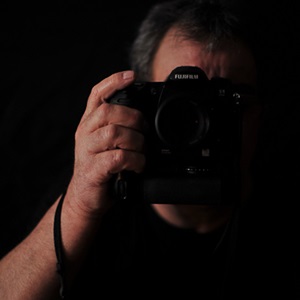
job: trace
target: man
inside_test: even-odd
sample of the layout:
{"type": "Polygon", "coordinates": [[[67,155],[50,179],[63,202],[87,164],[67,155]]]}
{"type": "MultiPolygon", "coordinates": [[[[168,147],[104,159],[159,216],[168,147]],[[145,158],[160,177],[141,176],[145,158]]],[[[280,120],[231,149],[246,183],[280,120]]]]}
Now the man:
{"type": "MultiPolygon", "coordinates": [[[[101,298],[108,293],[108,298],[126,296],[143,298],[149,296],[166,295],[170,297],[181,293],[189,300],[193,295],[205,299],[219,299],[238,296],[249,277],[243,282],[234,264],[238,216],[236,203],[228,205],[178,204],[144,203],[142,199],[126,199],[121,201],[114,198],[112,186],[118,174],[128,170],[141,175],[147,164],[147,158],[144,153],[146,122],[141,111],[125,106],[108,103],[110,98],[118,91],[130,86],[137,79],[147,81],[165,81],[172,70],[179,66],[195,66],[201,68],[209,79],[216,77],[228,78],[234,85],[242,84],[255,88],[257,84],[257,69],[255,59],[247,42],[243,38],[243,32],[237,16],[215,1],[184,1],[165,2],[152,9],[142,25],[132,50],[132,69],[111,75],[94,86],[87,101],[86,109],[75,134],[75,157],[73,173],[65,193],[49,209],[28,237],[3,258],[0,264],[0,292],[4,299],[59,299],[60,277],[58,273],[62,273],[64,294],[71,299],[101,298]],[[61,264],[57,273],[57,258],[61,264]]],[[[241,199],[247,203],[250,192],[250,168],[258,125],[257,110],[250,107],[244,116],[241,163],[242,185],[241,199]]],[[[254,295],[257,289],[247,291],[246,295],[254,295]]],[[[242,266],[247,274],[248,261],[242,266]]]]}

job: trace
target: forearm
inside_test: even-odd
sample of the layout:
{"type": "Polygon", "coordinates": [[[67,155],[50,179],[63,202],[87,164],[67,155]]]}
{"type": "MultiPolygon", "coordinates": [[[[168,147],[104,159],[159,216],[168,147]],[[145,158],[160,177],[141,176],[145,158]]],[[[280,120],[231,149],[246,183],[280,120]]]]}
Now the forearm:
{"type": "MultiPolygon", "coordinates": [[[[16,300],[55,299],[59,299],[60,278],[56,270],[56,257],[55,253],[53,231],[55,210],[57,206],[57,201],[48,211],[28,237],[3,258],[0,262],[0,294],[3,299],[16,300]]],[[[69,201],[67,194],[61,214],[61,226],[63,245],[66,261],[66,269],[67,285],[69,286],[76,271],[79,267],[93,237],[98,227],[99,219],[93,218],[88,218],[82,215],[68,205],[69,201]]]]}

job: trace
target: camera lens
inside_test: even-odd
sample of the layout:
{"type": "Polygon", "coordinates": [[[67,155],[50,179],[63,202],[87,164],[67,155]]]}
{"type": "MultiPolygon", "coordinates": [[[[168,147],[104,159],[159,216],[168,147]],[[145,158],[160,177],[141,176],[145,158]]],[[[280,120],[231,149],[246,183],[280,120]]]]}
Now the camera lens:
{"type": "Polygon", "coordinates": [[[209,118],[205,108],[200,105],[199,102],[191,98],[177,98],[166,99],[157,110],[155,121],[156,131],[161,140],[170,147],[180,148],[180,149],[189,147],[203,140],[209,128],[209,118]]]}

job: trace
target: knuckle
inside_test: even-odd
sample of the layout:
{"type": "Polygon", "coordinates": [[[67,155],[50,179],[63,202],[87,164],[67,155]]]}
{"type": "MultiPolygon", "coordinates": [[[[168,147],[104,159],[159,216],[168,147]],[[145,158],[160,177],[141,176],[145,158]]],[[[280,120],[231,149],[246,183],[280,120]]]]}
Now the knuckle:
{"type": "Polygon", "coordinates": [[[118,126],[114,124],[109,124],[111,125],[106,126],[105,131],[106,129],[106,137],[109,139],[114,139],[114,141],[117,137],[118,139],[119,133],[119,128],[118,126]]]}
{"type": "Polygon", "coordinates": [[[113,165],[118,166],[123,164],[126,159],[125,151],[120,149],[116,151],[113,151],[112,162],[113,165]]]}
{"type": "Polygon", "coordinates": [[[90,94],[93,98],[97,98],[98,94],[99,96],[100,91],[99,84],[95,85],[94,85],[91,90],[90,93],[90,94]]]}
{"type": "Polygon", "coordinates": [[[105,102],[101,104],[98,108],[98,110],[100,113],[101,114],[105,116],[106,115],[110,112],[111,108],[111,105],[107,103],[105,103],[105,102]]]}
{"type": "Polygon", "coordinates": [[[131,119],[134,125],[135,124],[136,124],[138,129],[141,129],[142,127],[143,122],[144,124],[144,119],[143,115],[140,111],[136,109],[132,109],[131,112],[131,119]]]}
{"type": "Polygon", "coordinates": [[[132,109],[131,112],[132,113],[132,117],[133,119],[138,121],[139,120],[142,118],[142,114],[139,110],[135,109],[132,109]]]}

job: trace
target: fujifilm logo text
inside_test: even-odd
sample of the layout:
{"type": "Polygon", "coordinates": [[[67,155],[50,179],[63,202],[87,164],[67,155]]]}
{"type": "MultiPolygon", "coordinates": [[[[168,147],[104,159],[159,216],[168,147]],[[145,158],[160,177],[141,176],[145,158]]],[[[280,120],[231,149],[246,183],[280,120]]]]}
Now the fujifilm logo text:
{"type": "Polygon", "coordinates": [[[199,79],[199,75],[197,74],[175,74],[175,79],[199,79]]]}

